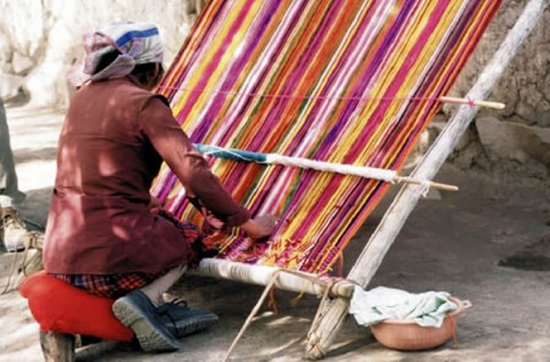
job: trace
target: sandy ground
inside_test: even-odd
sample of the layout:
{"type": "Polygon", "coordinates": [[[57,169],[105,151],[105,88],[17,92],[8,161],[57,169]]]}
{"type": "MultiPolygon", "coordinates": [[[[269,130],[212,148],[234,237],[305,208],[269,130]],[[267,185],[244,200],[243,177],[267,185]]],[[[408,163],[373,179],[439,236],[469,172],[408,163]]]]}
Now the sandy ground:
{"type": "MultiPolygon", "coordinates": [[[[421,201],[411,216],[386,257],[369,288],[381,285],[416,292],[435,290],[446,291],[462,299],[469,299],[474,305],[459,318],[457,346],[450,342],[434,350],[421,352],[401,352],[390,350],[378,344],[368,329],[358,327],[353,318],[349,318],[327,356],[326,361],[546,361],[550,358],[550,273],[550,190],[541,183],[515,177],[459,171],[447,164],[438,175],[437,180],[458,185],[461,191],[421,201]],[[524,258],[515,258],[535,271],[499,266],[499,261],[514,255],[524,258]]],[[[263,291],[263,287],[207,278],[187,276],[181,281],[174,292],[186,299],[191,306],[210,309],[220,316],[220,323],[211,330],[183,339],[184,348],[176,353],[153,355],[120,348],[97,359],[103,361],[221,361],[236,335],[263,291]]],[[[10,107],[7,111],[21,188],[28,193],[28,199],[20,208],[20,215],[36,224],[44,225],[55,171],[55,147],[62,119],[62,110],[10,107]]],[[[319,302],[315,296],[304,296],[295,307],[290,305],[295,293],[277,291],[275,297],[280,311],[276,316],[264,305],[231,355],[233,361],[300,361],[303,354],[305,338],[319,302]]],[[[38,342],[38,327],[27,309],[26,301],[14,290],[0,297],[0,361],[42,361],[42,356],[38,342]]],[[[345,271],[349,269],[378,222],[388,202],[388,197],[372,216],[346,250],[345,271]]],[[[0,254],[0,288],[4,287],[14,255],[0,254]]]]}

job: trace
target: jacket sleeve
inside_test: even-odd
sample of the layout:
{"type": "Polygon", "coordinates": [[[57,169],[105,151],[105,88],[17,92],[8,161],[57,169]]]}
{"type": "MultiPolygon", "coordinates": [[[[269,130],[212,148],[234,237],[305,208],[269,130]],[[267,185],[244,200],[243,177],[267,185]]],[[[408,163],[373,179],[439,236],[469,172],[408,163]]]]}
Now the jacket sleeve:
{"type": "Polygon", "coordinates": [[[190,196],[198,197],[208,210],[228,226],[238,226],[247,221],[250,217],[248,210],[238,204],[221,184],[218,179],[211,171],[206,161],[200,152],[196,150],[186,133],[182,130],[173,116],[167,101],[164,97],[159,95],[148,98],[138,115],[138,125],[141,133],[145,135],[166,163],[186,188],[190,196]]]}

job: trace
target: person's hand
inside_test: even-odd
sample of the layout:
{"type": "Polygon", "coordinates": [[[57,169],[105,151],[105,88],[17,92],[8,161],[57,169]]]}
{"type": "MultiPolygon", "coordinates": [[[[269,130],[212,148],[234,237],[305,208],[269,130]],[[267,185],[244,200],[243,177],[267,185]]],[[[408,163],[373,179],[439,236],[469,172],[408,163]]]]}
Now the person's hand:
{"type": "Polygon", "coordinates": [[[151,195],[150,198],[149,209],[157,208],[161,208],[162,206],[162,202],[156,197],[151,195]]]}
{"type": "Polygon", "coordinates": [[[267,214],[257,216],[253,219],[250,219],[242,225],[241,224],[241,229],[244,230],[249,237],[255,239],[260,239],[269,236],[275,228],[278,219],[273,215],[267,214]]]}

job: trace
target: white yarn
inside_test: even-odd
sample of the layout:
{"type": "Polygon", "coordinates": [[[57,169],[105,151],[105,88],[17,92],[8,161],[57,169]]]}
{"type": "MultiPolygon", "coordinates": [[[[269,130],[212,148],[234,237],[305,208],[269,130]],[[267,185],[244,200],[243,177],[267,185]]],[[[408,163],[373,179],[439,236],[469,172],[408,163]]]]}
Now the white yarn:
{"type": "Polygon", "coordinates": [[[266,163],[270,163],[316,170],[358,176],[366,178],[376,179],[391,182],[396,177],[397,173],[392,170],[387,170],[363,166],[358,166],[318,161],[302,158],[285,156],[274,154],[266,154],[266,163]]]}

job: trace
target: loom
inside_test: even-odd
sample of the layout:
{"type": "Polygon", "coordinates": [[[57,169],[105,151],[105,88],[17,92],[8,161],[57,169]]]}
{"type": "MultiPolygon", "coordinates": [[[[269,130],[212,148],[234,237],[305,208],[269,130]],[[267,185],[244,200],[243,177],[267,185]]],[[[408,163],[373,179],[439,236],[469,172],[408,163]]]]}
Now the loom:
{"type": "MultiPolygon", "coordinates": [[[[274,1],[210,2],[203,11],[188,39],[173,63],[159,89],[171,102],[175,117],[194,142],[219,147],[352,166],[366,166],[388,172],[399,171],[414,148],[419,136],[441,105],[440,96],[446,95],[499,5],[499,0],[476,5],[469,2],[393,1],[274,1]]],[[[237,163],[223,159],[211,159],[212,170],[237,200],[254,213],[272,213],[280,216],[281,221],[268,242],[257,245],[236,230],[225,235],[219,246],[221,259],[255,265],[267,265],[325,275],[388,189],[388,182],[307,169],[237,163]]],[[[185,199],[185,191],[171,171],[165,166],[153,188],[153,194],[163,201],[167,209],[179,217],[201,224],[201,217],[185,199]]]]}
{"type": "MultiPolygon", "coordinates": [[[[170,100],[176,118],[193,142],[218,148],[379,169],[388,172],[399,172],[428,124],[438,110],[502,1],[325,1],[244,0],[232,2],[208,2],[158,90],[170,100]]],[[[279,225],[266,243],[254,243],[238,230],[231,230],[219,242],[219,255],[213,260],[203,260],[198,273],[268,286],[268,276],[278,270],[300,271],[321,279],[330,275],[332,266],[388,189],[389,181],[302,168],[239,162],[206,153],[213,171],[235,198],[255,214],[269,212],[280,216],[279,225]]],[[[168,167],[164,167],[152,190],[176,216],[201,224],[202,218],[185,199],[185,191],[168,167]]],[[[330,326],[313,325],[308,338],[307,354],[310,359],[324,356],[336,319],[341,322],[348,288],[335,300],[343,303],[337,318],[325,317],[330,326]]],[[[319,293],[308,279],[290,281],[280,273],[278,288],[319,293]]],[[[367,264],[380,259],[387,250],[372,251],[387,216],[366,246],[362,256],[369,255],[367,264]]],[[[362,268],[359,260],[347,279],[367,285],[359,275],[373,273],[362,268]]],[[[442,162],[425,175],[421,173],[430,158],[426,158],[414,174],[421,180],[431,180],[442,162]]],[[[403,191],[413,193],[408,202],[414,205],[423,187],[407,185],[403,191]]],[[[466,112],[470,121],[478,105],[467,103],[457,114],[466,112]]],[[[469,94],[468,99],[484,100],[489,91],[469,94]]],[[[449,154],[453,142],[448,142],[438,157],[449,154]]],[[[448,134],[447,129],[433,148],[443,145],[448,134]]]]}
{"type": "MultiPolygon", "coordinates": [[[[280,217],[279,225],[267,241],[257,244],[236,228],[217,236],[218,257],[201,261],[198,274],[327,296],[308,334],[306,358],[323,359],[346,316],[352,285],[366,287],[411,211],[491,91],[516,51],[548,4],[548,0],[531,0],[506,39],[464,99],[449,98],[450,90],[500,5],[502,0],[485,1],[449,0],[394,1],[235,0],[208,2],[157,90],[170,100],[175,117],[194,143],[252,154],[271,154],[331,164],[373,168],[388,173],[398,173],[415,147],[420,136],[445,101],[462,104],[410,177],[419,182],[404,184],[343,283],[332,283],[331,270],[346,246],[384,196],[391,183],[387,180],[284,165],[241,162],[205,153],[213,171],[237,201],[246,206],[253,214],[272,213],[280,217]]],[[[165,164],[151,190],[173,214],[201,225],[202,217],[185,199],[185,190],[165,164]]]]}

